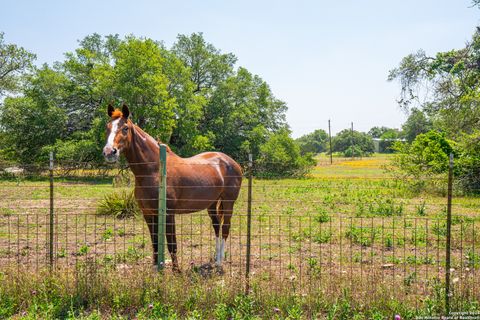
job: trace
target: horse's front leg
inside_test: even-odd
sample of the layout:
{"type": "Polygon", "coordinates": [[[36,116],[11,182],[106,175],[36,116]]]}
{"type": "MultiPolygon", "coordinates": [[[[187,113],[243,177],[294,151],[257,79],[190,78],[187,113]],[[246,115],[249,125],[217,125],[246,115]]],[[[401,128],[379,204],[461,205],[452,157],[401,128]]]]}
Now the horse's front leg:
{"type": "Polygon", "coordinates": [[[167,245],[172,261],[172,267],[173,271],[179,272],[180,271],[177,258],[177,245],[176,238],[175,217],[175,213],[172,211],[169,212],[167,209],[166,222],[166,235],[167,245]]]}
{"type": "Polygon", "coordinates": [[[153,257],[152,255],[153,265],[156,266],[158,261],[158,223],[157,218],[158,216],[155,211],[144,209],[142,209],[145,221],[147,224],[149,231],[151,239],[151,241],[153,249],[153,257]]]}

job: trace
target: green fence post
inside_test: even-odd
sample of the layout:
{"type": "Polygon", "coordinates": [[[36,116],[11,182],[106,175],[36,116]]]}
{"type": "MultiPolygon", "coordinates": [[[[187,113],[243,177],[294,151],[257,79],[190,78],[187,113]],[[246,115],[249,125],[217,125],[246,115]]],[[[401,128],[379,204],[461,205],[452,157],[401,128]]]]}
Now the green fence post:
{"type": "Polygon", "coordinates": [[[167,178],[166,167],[166,144],[159,144],[159,185],[158,208],[158,225],[157,240],[158,248],[157,267],[158,271],[163,270],[165,263],[165,241],[166,237],[165,235],[166,213],[166,182],[167,178]]]}

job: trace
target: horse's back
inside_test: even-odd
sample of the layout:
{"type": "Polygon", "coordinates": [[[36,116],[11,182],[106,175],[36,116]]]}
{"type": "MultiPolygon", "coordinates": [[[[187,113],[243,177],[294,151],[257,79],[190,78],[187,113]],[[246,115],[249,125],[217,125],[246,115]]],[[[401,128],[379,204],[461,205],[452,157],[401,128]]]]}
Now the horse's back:
{"type": "Polygon", "coordinates": [[[192,212],[204,209],[221,199],[233,201],[237,199],[240,190],[242,179],[242,170],[239,164],[226,154],[219,152],[205,152],[189,158],[181,158],[179,157],[172,161],[167,161],[167,171],[170,165],[171,172],[167,172],[167,182],[172,187],[167,190],[171,197],[170,207],[178,209],[182,213],[192,212]]]}
{"type": "Polygon", "coordinates": [[[192,164],[196,163],[214,166],[218,166],[221,169],[226,170],[223,173],[224,177],[235,177],[237,178],[242,176],[242,170],[240,165],[234,160],[229,156],[221,152],[206,152],[199,154],[190,158],[184,160],[190,160],[192,164]]]}

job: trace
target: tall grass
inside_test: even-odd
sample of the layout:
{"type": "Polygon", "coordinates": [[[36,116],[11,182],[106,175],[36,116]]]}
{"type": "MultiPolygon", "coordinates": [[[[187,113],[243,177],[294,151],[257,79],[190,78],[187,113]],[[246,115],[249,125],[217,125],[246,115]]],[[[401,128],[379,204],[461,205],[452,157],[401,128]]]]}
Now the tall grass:
{"type": "Polygon", "coordinates": [[[133,191],[127,190],[120,191],[114,192],[105,196],[104,199],[99,202],[97,209],[97,214],[102,215],[114,216],[114,217],[122,219],[137,216],[140,212],[137,202],[134,195],[133,191]]]}
{"type": "MultiPolygon", "coordinates": [[[[215,276],[204,278],[194,271],[175,276],[167,271],[160,273],[154,272],[150,266],[140,265],[126,269],[100,267],[91,260],[78,265],[75,270],[55,270],[50,274],[47,270],[31,274],[27,269],[9,270],[0,273],[0,318],[33,319],[229,319],[388,319],[399,313],[404,320],[426,315],[442,315],[444,311],[444,290],[440,281],[433,279],[428,286],[433,294],[419,302],[416,295],[390,285],[378,279],[373,286],[357,277],[351,278],[327,275],[331,281],[319,281],[320,285],[308,287],[297,287],[295,282],[279,278],[267,279],[253,275],[250,295],[243,293],[244,284],[243,278],[215,276]]],[[[478,294],[472,296],[472,288],[457,287],[452,302],[452,310],[471,311],[479,309],[478,294]]]]}

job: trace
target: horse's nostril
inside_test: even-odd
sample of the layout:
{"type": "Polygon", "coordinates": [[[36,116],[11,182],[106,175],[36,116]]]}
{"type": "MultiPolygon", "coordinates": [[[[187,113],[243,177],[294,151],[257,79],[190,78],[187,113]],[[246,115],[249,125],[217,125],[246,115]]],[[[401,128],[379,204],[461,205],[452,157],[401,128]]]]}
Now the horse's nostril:
{"type": "Polygon", "coordinates": [[[112,154],[116,154],[117,153],[117,149],[115,147],[112,152],[112,154]]]}

